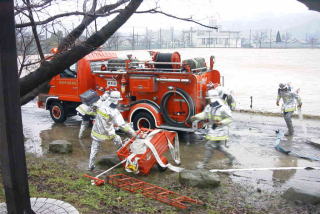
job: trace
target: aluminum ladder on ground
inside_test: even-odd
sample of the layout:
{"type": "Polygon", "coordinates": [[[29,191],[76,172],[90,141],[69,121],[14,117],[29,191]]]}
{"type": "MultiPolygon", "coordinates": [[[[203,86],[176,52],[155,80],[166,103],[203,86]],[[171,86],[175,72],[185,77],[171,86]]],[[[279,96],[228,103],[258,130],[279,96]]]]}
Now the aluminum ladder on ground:
{"type": "Polygon", "coordinates": [[[135,193],[139,193],[145,196],[162,202],[178,208],[184,209],[189,207],[193,204],[199,205],[203,205],[203,201],[196,200],[176,193],[171,191],[149,183],[143,181],[135,178],[130,177],[124,174],[116,174],[114,175],[107,176],[107,183],[125,190],[135,193]]]}

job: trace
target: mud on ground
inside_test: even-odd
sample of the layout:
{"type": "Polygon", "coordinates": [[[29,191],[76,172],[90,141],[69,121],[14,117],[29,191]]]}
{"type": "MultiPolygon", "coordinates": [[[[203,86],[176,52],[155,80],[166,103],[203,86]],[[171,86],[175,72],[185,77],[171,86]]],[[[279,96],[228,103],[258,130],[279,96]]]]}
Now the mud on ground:
{"type": "MultiPolygon", "coordinates": [[[[47,111],[35,108],[31,103],[22,108],[23,116],[26,151],[41,158],[28,158],[29,166],[41,164],[44,159],[59,164],[50,164],[34,169],[39,170],[44,167],[50,169],[50,176],[58,175],[62,177],[70,178],[80,183],[77,189],[64,192],[59,188],[49,188],[49,186],[58,186],[62,179],[53,179],[53,183],[44,182],[44,176],[39,172],[36,178],[30,177],[30,183],[36,187],[31,187],[31,192],[41,197],[49,193],[56,198],[67,201],[86,213],[102,213],[111,211],[115,213],[183,212],[169,206],[153,200],[143,200],[141,195],[134,195],[117,190],[112,187],[104,187],[105,192],[100,192],[90,188],[89,192],[102,199],[88,203],[78,199],[75,194],[80,197],[83,192],[87,192],[88,182],[80,177],[86,168],[91,140],[87,132],[87,137],[82,140],[77,139],[80,122],[80,118],[75,117],[62,124],[53,124],[47,111]],[[66,140],[72,143],[74,150],[72,154],[66,155],[47,154],[48,144],[54,140],[66,140]],[[106,192],[111,194],[106,198],[100,196],[106,192]],[[72,176],[70,174],[62,175],[70,171],[74,172],[72,176]],[[137,205],[131,201],[136,201],[137,205]]],[[[320,192],[320,171],[310,170],[268,171],[254,172],[250,171],[227,174],[220,173],[221,186],[215,189],[200,189],[181,186],[178,181],[178,174],[167,170],[161,173],[154,169],[149,176],[139,176],[139,178],[151,183],[177,192],[190,197],[202,200],[207,205],[193,207],[185,212],[196,213],[320,213],[320,206],[296,200],[287,200],[283,198],[283,193],[291,187],[296,187],[320,192]]],[[[276,128],[286,132],[285,121],[280,117],[266,116],[244,113],[234,113],[234,122],[230,130],[230,140],[227,150],[236,157],[236,162],[231,168],[245,168],[303,166],[320,166],[319,162],[307,160],[292,156],[288,156],[279,152],[274,149],[275,133],[276,128]]],[[[293,120],[297,134],[292,138],[284,138],[281,143],[289,149],[295,151],[299,151],[314,157],[319,157],[319,148],[307,143],[307,139],[320,139],[320,121],[309,119],[302,122],[297,119],[293,120]],[[307,133],[304,132],[303,125],[306,126],[307,133]]],[[[180,147],[182,166],[189,169],[194,169],[203,156],[204,148],[203,142],[194,140],[188,146],[182,139],[180,147]]],[[[216,152],[209,164],[209,169],[224,168],[230,168],[224,154],[216,152]]],[[[110,142],[103,145],[99,155],[109,154],[116,150],[110,142]]],[[[123,169],[119,168],[114,173],[119,172],[124,173],[123,169]]],[[[0,196],[3,200],[3,191],[0,196]]]]}

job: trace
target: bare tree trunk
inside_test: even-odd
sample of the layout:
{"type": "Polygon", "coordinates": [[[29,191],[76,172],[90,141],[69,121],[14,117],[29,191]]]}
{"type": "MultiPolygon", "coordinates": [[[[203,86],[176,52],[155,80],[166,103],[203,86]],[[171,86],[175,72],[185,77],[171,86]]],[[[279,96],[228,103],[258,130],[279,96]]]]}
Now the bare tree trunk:
{"type": "MultiPolygon", "coordinates": [[[[139,7],[143,0],[131,0],[129,4],[112,20],[107,24],[99,31],[94,34],[90,37],[84,42],[74,47],[70,50],[64,51],[54,56],[51,61],[44,61],[38,69],[26,76],[20,79],[20,98],[29,97],[29,100],[37,95],[35,92],[36,90],[40,90],[44,83],[49,80],[56,75],[60,73],[66,68],[96,49],[103,44],[125,23],[137,9],[139,7]]],[[[25,104],[24,101],[20,103],[25,104]]]]}

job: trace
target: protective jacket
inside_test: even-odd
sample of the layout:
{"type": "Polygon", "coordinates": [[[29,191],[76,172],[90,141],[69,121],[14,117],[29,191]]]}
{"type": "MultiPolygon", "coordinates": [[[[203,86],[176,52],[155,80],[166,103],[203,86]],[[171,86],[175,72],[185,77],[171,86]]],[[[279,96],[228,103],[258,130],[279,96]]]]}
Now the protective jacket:
{"type": "Polygon", "coordinates": [[[285,112],[292,112],[296,110],[298,103],[298,106],[302,104],[300,96],[296,93],[291,91],[286,91],[280,90],[278,91],[277,102],[279,102],[281,98],[283,100],[282,109],[285,112]]]}
{"type": "Polygon", "coordinates": [[[220,100],[213,103],[209,104],[205,107],[204,111],[194,116],[196,120],[208,120],[208,124],[207,127],[208,131],[206,136],[205,138],[210,141],[216,141],[227,140],[228,138],[229,127],[228,125],[233,122],[232,121],[231,112],[229,108],[225,105],[224,105],[222,100],[220,100]],[[216,125],[215,122],[217,121],[221,122],[221,125],[216,125]]]}
{"type": "Polygon", "coordinates": [[[128,133],[133,136],[135,133],[131,126],[125,122],[120,112],[116,107],[115,105],[109,102],[108,101],[105,105],[101,105],[97,108],[95,122],[92,129],[91,136],[94,140],[98,141],[111,140],[116,137],[115,130],[115,126],[119,127],[121,129],[125,132],[128,133]]]}
{"type": "Polygon", "coordinates": [[[93,106],[89,106],[85,104],[83,104],[79,105],[76,109],[76,111],[82,116],[83,116],[87,115],[92,116],[94,117],[96,114],[96,113],[93,108],[93,106]]]}

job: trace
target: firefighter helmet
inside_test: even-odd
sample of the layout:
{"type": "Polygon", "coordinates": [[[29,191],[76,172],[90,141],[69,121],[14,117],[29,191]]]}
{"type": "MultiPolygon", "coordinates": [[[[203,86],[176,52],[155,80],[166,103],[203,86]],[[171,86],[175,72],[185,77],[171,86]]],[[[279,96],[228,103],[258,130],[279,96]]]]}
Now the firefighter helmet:
{"type": "Polygon", "coordinates": [[[109,98],[111,103],[117,104],[119,100],[122,100],[121,96],[119,91],[112,91],[110,94],[109,98]]]}
{"type": "Polygon", "coordinates": [[[214,98],[218,98],[219,96],[218,91],[214,89],[209,89],[211,90],[208,90],[206,98],[209,99],[214,98]]]}

